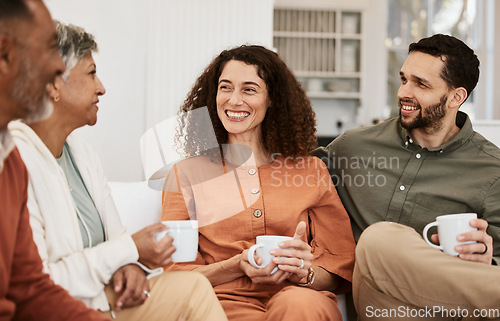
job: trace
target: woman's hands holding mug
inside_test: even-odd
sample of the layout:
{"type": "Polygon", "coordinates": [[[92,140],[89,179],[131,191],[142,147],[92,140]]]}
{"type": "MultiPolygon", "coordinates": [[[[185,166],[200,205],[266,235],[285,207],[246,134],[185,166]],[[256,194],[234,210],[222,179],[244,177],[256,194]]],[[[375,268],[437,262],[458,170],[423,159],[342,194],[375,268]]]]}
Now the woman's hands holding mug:
{"type": "Polygon", "coordinates": [[[257,237],[257,244],[246,250],[240,254],[240,268],[254,283],[279,284],[288,279],[291,283],[304,283],[303,280],[306,280],[309,273],[309,269],[312,264],[313,256],[311,252],[311,247],[305,242],[301,240],[306,232],[306,226],[305,222],[300,222],[296,228],[295,234],[293,238],[281,236],[267,236],[265,235],[257,237]],[[264,259],[255,254],[256,249],[266,257],[264,259]],[[262,264],[264,267],[259,268],[262,264]]]}
{"type": "MultiPolygon", "coordinates": [[[[251,265],[248,259],[248,250],[244,250],[240,255],[240,268],[246,276],[247,276],[251,279],[253,283],[264,284],[280,284],[289,278],[293,273],[283,271],[278,269],[275,273],[271,272],[276,268],[276,264],[272,262],[263,268],[257,268],[251,265]]],[[[258,265],[262,264],[262,259],[255,254],[255,260],[258,265]]]]}
{"type": "Polygon", "coordinates": [[[271,254],[275,256],[272,261],[272,263],[277,264],[279,269],[278,271],[282,271],[290,273],[289,280],[293,283],[304,283],[309,273],[309,269],[312,265],[313,255],[311,252],[311,247],[305,242],[301,240],[306,232],[306,224],[302,220],[297,226],[292,240],[282,242],[279,249],[272,250],[271,254]]]}

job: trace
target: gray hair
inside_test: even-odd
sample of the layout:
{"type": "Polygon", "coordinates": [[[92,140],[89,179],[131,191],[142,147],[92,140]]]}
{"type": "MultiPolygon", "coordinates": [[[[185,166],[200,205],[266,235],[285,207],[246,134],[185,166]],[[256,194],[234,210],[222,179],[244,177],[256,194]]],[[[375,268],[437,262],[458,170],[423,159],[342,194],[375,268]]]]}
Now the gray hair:
{"type": "Polygon", "coordinates": [[[97,43],[96,43],[92,34],[86,32],[83,28],[70,24],[64,24],[56,20],[54,20],[57,32],[57,44],[58,50],[66,67],[66,70],[62,76],[63,80],[66,80],[71,69],[86,56],[98,51],[97,43]]]}

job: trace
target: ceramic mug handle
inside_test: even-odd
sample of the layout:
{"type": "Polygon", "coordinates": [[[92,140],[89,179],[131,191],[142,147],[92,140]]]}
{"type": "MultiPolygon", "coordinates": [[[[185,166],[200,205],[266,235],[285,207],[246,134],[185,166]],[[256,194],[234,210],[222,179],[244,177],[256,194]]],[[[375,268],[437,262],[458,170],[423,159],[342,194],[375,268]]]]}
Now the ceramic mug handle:
{"type": "Polygon", "coordinates": [[[430,228],[434,226],[438,226],[438,222],[436,221],[434,222],[432,222],[426,225],[423,231],[423,235],[426,242],[431,246],[437,249],[443,250],[444,249],[440,246],[436,245],[429,240],[427,235],[430,228]]]}
{"type": "Polygon", "coordinates": [[[259,265],[255,262],[254,258],[255,252],[258,248],[265,246],[262,244],[256,244],[251,246],[247,253],[248,260],[251,265],[257,268],[262,268],[264,267],[259,265]]]}

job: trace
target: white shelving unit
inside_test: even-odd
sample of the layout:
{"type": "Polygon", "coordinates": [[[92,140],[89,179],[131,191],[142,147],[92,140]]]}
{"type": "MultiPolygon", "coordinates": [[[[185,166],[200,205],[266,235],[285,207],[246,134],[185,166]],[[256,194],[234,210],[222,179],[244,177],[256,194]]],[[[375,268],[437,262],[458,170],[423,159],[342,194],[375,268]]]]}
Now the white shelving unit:
{"type": "MultiPolygon", "coordinates": [[[[378,27],[371,30],[377,22],[367,18],[376,10],[372,0],[338,0],[334,1],[322,0],[275,0],[273,31],[273,44],[279,54],[293,71],[307,92],[317,114],[319,136],[335,136],[350,128],[369,123],[376,113],[372,111],[365,113],[362,107],[371,91],[366,88],[367,78],[374,75],[372,66],[368,66],[369,49],[373,42],[369,37],[378,31],[378,27]]],[[[383,35],[377,47],[384,49],[383,35]]]]}
{"type": "Polygon", "coordinates": [[[293,70],[308,92],[309,98],[340,99],[360,99],[360,49],[362,45],[362,38],[360,32],[362,13],[358,12],[338,10],[304,9],[296,8],[292,9],[276,8],[274,12],[274,31],[273,35],[274,45],[282,57],[293,70]]]}

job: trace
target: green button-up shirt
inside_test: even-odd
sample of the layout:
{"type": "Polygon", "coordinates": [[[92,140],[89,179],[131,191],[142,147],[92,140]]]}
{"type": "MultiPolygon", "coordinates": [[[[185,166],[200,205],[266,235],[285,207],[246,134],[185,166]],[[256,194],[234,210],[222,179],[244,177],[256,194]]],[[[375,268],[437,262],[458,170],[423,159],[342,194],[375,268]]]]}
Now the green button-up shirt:
{"type": "Polygon", "coordinates": [[[408,131],[401,126],[397,117],[375,126],[360,128],[348,131],[336,139],[325,148],[317,149],[316,154],[327,164],[341,199],[350,217],[356,242],[364,229],[374,223],[381,221],[392,221],[413,227],[420,235],[427,223],[434,221],[437,216],[445,214],[473,212],[490,223],[487,231],[493,238],[493,252],[495,263],[500,264],[500,150],[492,143],[479,134],[473,131],[471,122],[466,114],[458,112],[456,123],[462,129],[454,138],[437,148],[423,148],[416,144],[408,131]]]}

